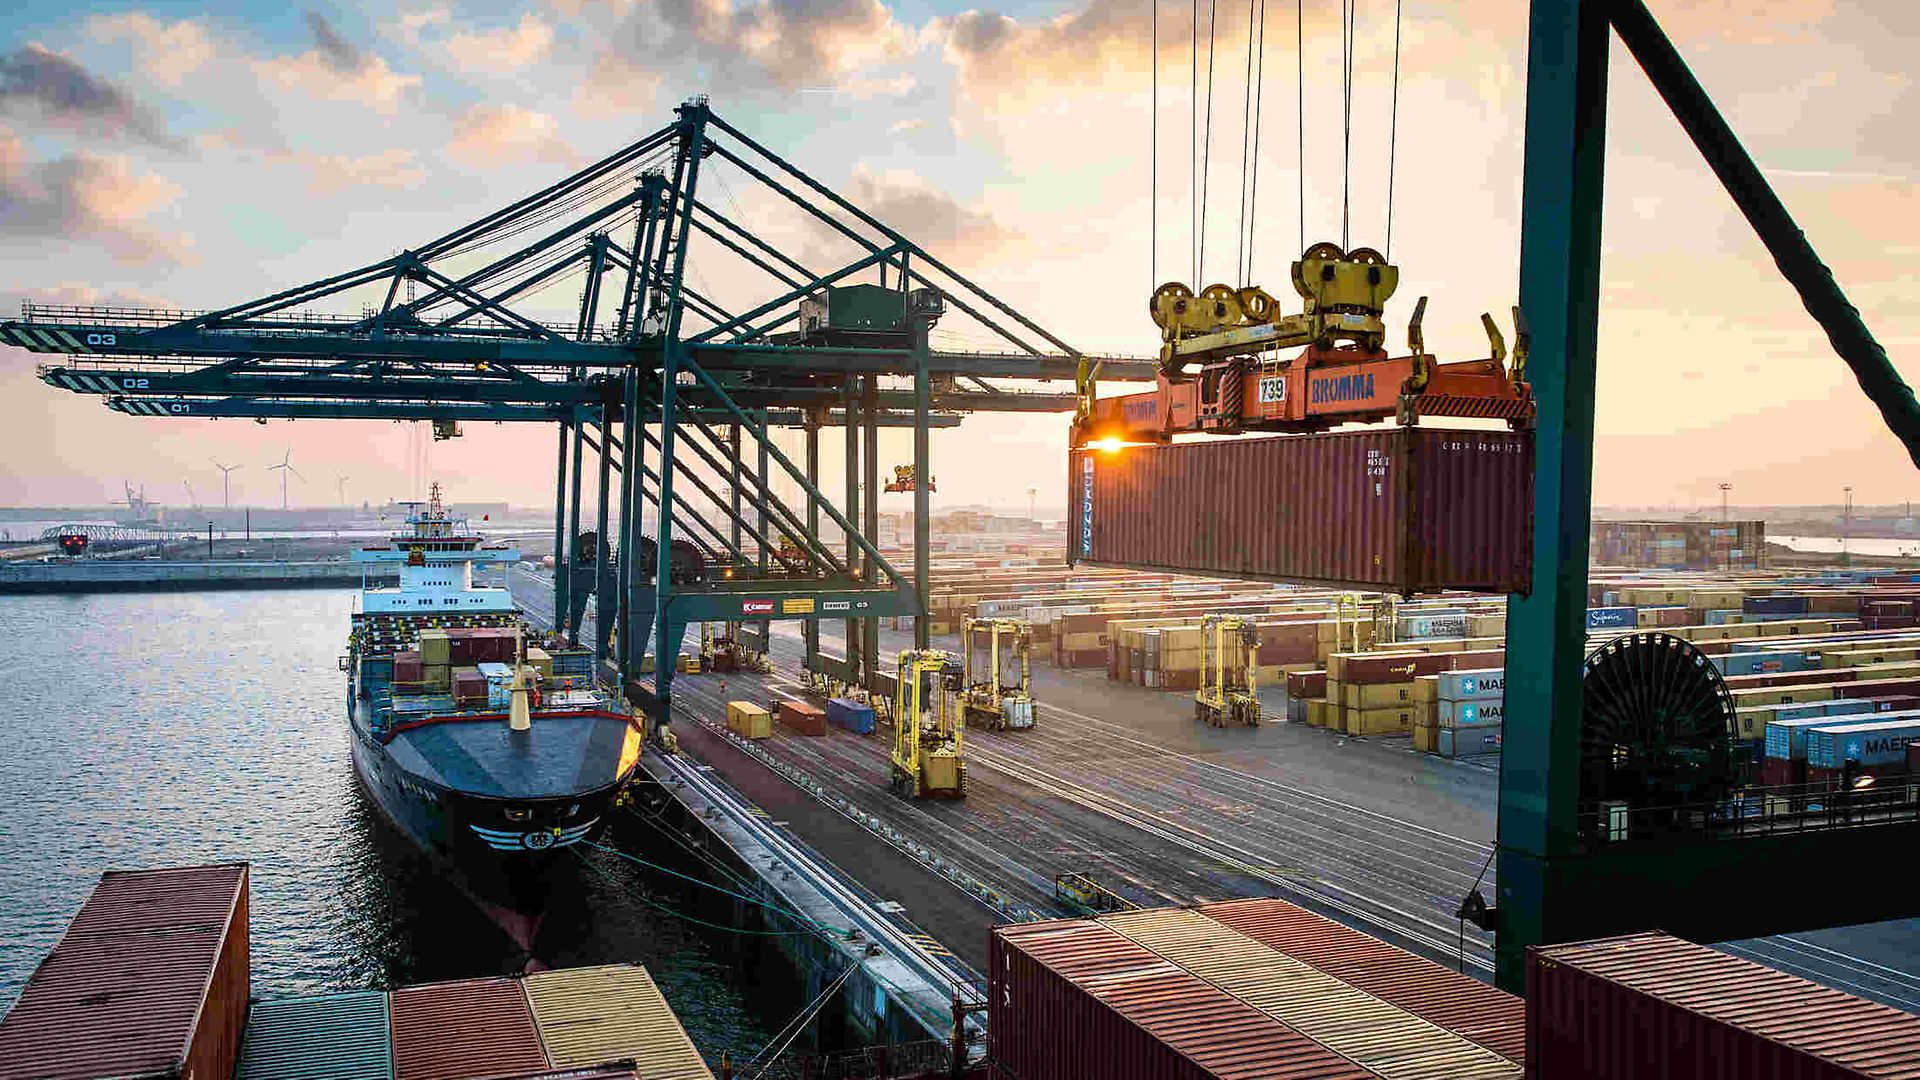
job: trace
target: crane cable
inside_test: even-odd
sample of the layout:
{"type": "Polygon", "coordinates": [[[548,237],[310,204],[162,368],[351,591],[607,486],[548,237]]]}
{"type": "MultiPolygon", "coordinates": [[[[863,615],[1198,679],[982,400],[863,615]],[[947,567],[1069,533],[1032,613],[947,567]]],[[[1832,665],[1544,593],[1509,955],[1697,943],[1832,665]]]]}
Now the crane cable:
{"type": "Polygon", "coordinates": [[[1298,113],[1297,120],[1298,141],[1296,168],[1299,197],[1299,245],[1296,250],[1305,253],[1305,210],[1304,119],[1305,115],[1304,100],[1304,0],[1296,0],[1296,51],[1297,81],[1296,86],[1298,113]]]}
{"type": "Polygon", "coordinates": [[[1245,285],[1251,281],[1252,228],[1249,219],[1254,210],[1254,198],[1257,194],[1257,181],[1260,93],[1255,77],[1263,71],[1264,0],[1249,0],[1247,59],[1245,93],[1239,235],[1236,269],[1238,280],[1245,285]]]}
{"type": "Polygon", "coordinates": [[[1159,0],[1149,0],[1152,22],[1150,59],[1151,73],[1150,166],[1151,171],[1150,192],[1150,258],[1149,295],[1158,288],[1159,282],[1157,269],[1158,207],[1158,24],[1158,12],[1159,0]]]}
{"type": "Polygon", "coordinates": [[[1198,246],[1195,283],[1198,287],[1204,279],[1204,268],[1206,208],[1210,172],[1211,122],[1216,48],[1215,48],[1218,0],[1209,0],[1207,85],[1206,89],[1205,126],[1202,142],[1200,172],[1198,246]]]}
{"type": "Polygon", "coordinates": [[[1356,51],[1354,37],[1357,0],[1343,0],[1342,29],[1342,93],[1343,145],[1341,191],[1341,246],[1343,250],[1350,246],[1350,197],[1352,117],[1353,64],[1356,51]]]}
{"type": "Polygon", "coordinates": [[[1384,258],[1391,262],[1394,197],[1394,184],[1397,153],[1397,127],[1398,95],[1400,80],[1401,33],[1402,23],[1402,0],[1395,1],[1394,48],[1392,82],[1392,99],[1389,142],[1389,163],[1386,208],[1386,218],[1384,258]]]}

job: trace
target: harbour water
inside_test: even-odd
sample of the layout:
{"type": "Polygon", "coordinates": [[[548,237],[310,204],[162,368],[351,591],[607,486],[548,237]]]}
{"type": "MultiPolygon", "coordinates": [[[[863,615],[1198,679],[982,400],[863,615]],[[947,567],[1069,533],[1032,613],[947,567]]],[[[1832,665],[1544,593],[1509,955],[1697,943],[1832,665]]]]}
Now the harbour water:
{"type": "MultiPolygon", "coordinates": [[[[356,589],[0,597],[0,640],[7,642],[7,751],[0,755],[0,994],[0,1009],[10,1003],[104,870],[248,859],[253,867],[253,994],[266,997],[516,972],[525,964],[518,950],[388,827],[355,785],[346,742],[344,677],[338,669],[356,589]]],[[[702,896],[673,892],[671,881],[600,850],[569,869],[534,953],[548,967],[630,960],[648,966],[702,1051],[757,1050],[800,1004],[776,953],[753,939],[690,923],[672,911],[699,912],[702,896]]],[[[633,819],[607,841],[670,862],[648,846],[652,827],[633,819]]]]}

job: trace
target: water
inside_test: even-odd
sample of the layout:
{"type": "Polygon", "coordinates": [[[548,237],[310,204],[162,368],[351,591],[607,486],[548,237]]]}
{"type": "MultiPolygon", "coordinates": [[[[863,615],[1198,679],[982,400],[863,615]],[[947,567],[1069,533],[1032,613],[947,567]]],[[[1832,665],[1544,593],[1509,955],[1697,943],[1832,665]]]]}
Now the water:
{"type": "MultiPolygon", "coordinates": [[[[513,945],[384,823],[354,784],[344,719],[344,675],[338,671],[354,590],[0,597],[0,640],[7,644],[5,749],[0,756],[0,1001],[10,1004],[104,870],[243,860],[252,862],[253,994],[266,997],[518,972],[522,959],[513,945]]],[[[696,927],[660,909],[700,911],[703,898],[668,889],[669,879],[595,851],[595,866],[572,866],[535,951],[551,967],[623,961],[645,963],[703,1051],[758,1049],[800,1004],[775,953],[751,939],[696,927]]],[[[605,841],[671,863],[657,834],[636,819],[605,841]]]]}
{"type": "MultiPolygon", "coordinates": [[[[1855,537],[1844,540],[1844,549],[1854,555],[1865,557],[1920,556],[1920,537],[1895,538],[1879,537],[1855,537]]],[[[1843,549],[1843,540],[1838,537],[1770,536],[1766,540],[1788,547],[1796,552],[1817,553],[1840,553],[1843,549]]]]}

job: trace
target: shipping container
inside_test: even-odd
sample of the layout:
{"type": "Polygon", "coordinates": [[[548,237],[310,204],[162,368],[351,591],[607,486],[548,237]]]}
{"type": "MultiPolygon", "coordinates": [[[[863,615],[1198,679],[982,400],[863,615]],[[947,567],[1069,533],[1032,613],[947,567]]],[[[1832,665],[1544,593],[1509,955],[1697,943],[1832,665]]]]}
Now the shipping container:
{"type": "Polygon", "coordinates": [[[543,972],[526,976],[524,985],[545,1052],[554,1068],[571,1068],[631,1059],[645,1080],[711,1080],[711,1074],[681,1024],[644,968],[626,963],[543,972]]]}
{"type": "Polygon", "coordinates": [[[810,736],[823,736],[827,734],[825,712],[811,703],[791,700],[784,700],[779,703],[776,715],[780,724],[800,734],[810,736]]]}
{"type": "Polygon", "coordinates": [[[1495,724],[1466,727],[1439,728],[1436,733],[1434,750],[1442,756],[1452,758],[1484,755],[1500,752],[1503,741],[1503,725],[1495,724]]]}
{"type": "Polygon", "coordinates": [[[998,927],[989,939],[989,1057],[1009,1080],[1209,1080],[1226,1077],[1270,1080],[1378,1080],[1380,1074],[1357,1065],[1098,923],[1074,920],[998,927]]]}
{"type": "Polygon", "coordinates": [[[1437,679],[1439,700],[1456,702],[1489,700],[1498,701],[1503,698],[1505,685],[1504,670],[1498,668],[1471,670],[1457,670],[1439,673],[1437,679]]]}
{"type": "Polygon", "coordinates": [[[1426,428],[1377,428],[1350,432],[1072,451],[1069,462],[1070,556],[1077,562],[1365,588],[1408,594],[1453,589],[1525,593],[1530,583],[1533,459],[1531,433],[1449,431],[1426,428]]]}
{"type": "Polygon", "coordinates": [[[1920,1076],[1920,1018],[1721,952],[1658,932],[1588,942],[1528,948],[1526,972],[1529,1077],[1547,1080],[1853,1080],[1920,1076]]]}
{"type": "Polygon", "coordinates": [[[1525,1062],[1525,1003],[1519,998],[1280,899],[1252,899],[1200,905],[1197,909],[1203,915],[1407,1012],[1454,1032],[1514,1062],[1525,1062]]]}
{"type": "Polygon", "coordinates": [[[748,739],[765,739],[771,736],[771,714],[763,706],[747,701],[729,701],[727,705],[727,727],[735,734],[748,739]]]}
{"type": "Polygon", "coordinates": [[[1865,767],[1881,768],[1905,763],[1907,743],[1920,740],[1920,717],[1906,715],[1896,719],[1881,719],[1854,722],[1840,721],[1809,728],[1805,733],[1805,759],[1809,769],[1841,770],[1850,762],[1865,767]]]}
{"type": "Polygon", "coordinates": [[[389,1003],[396,1080],[478,1080],[520,1072],[536,1072],[550,1068],[520,982],[511,979],[486,978],[426,984],[393,991],[389,1003]]]}
{"type": "Polygon", "coordinates": [[[1178,908],[1127,912],[1100,917],[1099,922],[1339,1054],[1392,1080],[1485,1080],[1521,1077],[1520,1065],[1464,1037],[1433,1024],[1191,910],[1178,908]]]}
{"type": "Polygon", "coordinates": [[[249,1012],[234,1080],[392,1080],[393,1065],[386,992],[368,990],[259,1002],[249,1012]]]}
{"type": "Polygon", "coordinates": [[[832,698],[827,702],[826,715],[830,723],[860,735],[872,734],[875,726],[875,715],[871,705],[849,698],[832,698]]]}
{"type": "Polygon", "coordinates": [[[1611,607],[1588,608],[1585,627],[1589,630],[1621,628],[1627,629],[1639,626],[1637,608],[1615,606],[1611,607]]]}
{"type": "Polygon", "coordinates": [[[100,1080],[130,1076],[228,1078],[234,1069],[249,998],[249,877],[246,863],[144,871],[110,871],[104,875],[58,942],[33,973],[0,1026],[0,1080],[100,1080]]]}

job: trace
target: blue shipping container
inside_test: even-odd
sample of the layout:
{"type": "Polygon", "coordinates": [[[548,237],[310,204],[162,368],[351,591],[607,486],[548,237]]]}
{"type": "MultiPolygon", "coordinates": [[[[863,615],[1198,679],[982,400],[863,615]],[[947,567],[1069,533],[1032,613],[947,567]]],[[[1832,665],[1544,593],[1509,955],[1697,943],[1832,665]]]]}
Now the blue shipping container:
{"type": "Polygon", "coordinates": [[[1725,675],[1747,675],[1786,672],[1796,672],[1808,670],[1811,665],[1806,652],[1797,650],[1755,651],[1723,654],[1710,658],[1725,675]]]}
{"type": "Polygon", "coordinates": [[[847,698],[832,698],[827,702],[826,715],[830,723],[861,735],[871,734],[875,726],[875,713],[869,705],[847,698]]]}
{"type": "Polygon", "coordinates": [[[265,1001],[251,1007],[242,1038],[234,1080],[391,1080],[393,1070],[387,994],[380,991],[358,991],[328,995],[265,1001]]]}
{"type": "MultiPolygon", "coordinates": [[[[1586,626],[1588,630],[1637,627],[1638,621],[1638,613],[1636,607],[1609,606],[1587,609],[1586,626]]],[[[1609,592],[1608,597],[1614,595],[1609,592]]]]}
{"type": "Polygon", "coordinates": [[[1871,767],[1905,763],[1907,743],[1920,739],[1920,718],[1906,715],[1899,719],[1884,719],[1872,722],[1839,724],[1814,728],[1806,734],[1806,760],[1809,768],[1841,768],[1848,761],[1871,767]]]}
{"type": "Polygon", "coordinates": [[[1787,720],[1777,720],[1768,724],[1765,736],[1765,757],[1792,761],[1809,760],[1809,732],[1819,728],[1838,729],[1862,725],[1873,725],[1888,723],[1920,722],[1920,710],[1890,713],[1859,713],[1856,718],[1825,716],[1811,716],[1787,720]]]}
{"type": "Polygon", "coordinates": [[[1808,598],[1801,594],[1778,594],[1769,596],[1750,596],[1744,598],[1741,610],[1747,613],[1773,615],[1804,615],[1808,610],[1808,598]]]}
{"type": "Polygon", "coordinates": [[[1496,726],[1504,721],[1504,707],[1501,699],[1473,701],[1440,701],[1438,712],[1438,725],[1443,729],[1496,726]]]}

